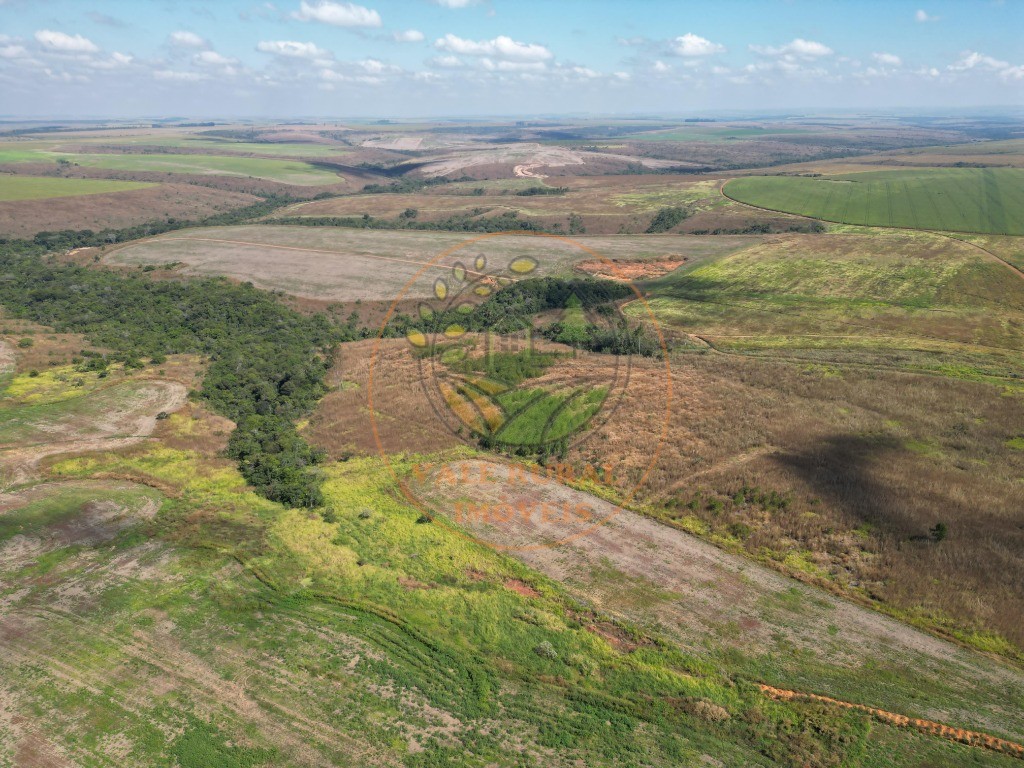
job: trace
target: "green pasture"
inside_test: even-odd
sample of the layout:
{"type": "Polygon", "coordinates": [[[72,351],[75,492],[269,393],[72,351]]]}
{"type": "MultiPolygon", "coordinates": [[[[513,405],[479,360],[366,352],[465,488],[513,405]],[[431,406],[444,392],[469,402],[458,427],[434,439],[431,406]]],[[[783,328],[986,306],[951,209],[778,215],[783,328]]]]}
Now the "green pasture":
{"type": "Polygon", "coordinates": [[[952,168],[870,172],[821,177],[758,176],[734,179],[723,188],[726,195],[740,202],[763,208],[846,224],[1012,235],[1024,235],[1024,170],[1004,168],[952,168]]]}
{"type": "Polygon", "coordinates": [[[17,176],[6,174],[0,174],[0,201],[32,200],[108,193],[140,189],[154,186],[155,184],[112,180],[17,176]]]}
{"type": "Polygon", "coordinates": [[[253,177],[295,185],[326,185],[339,183],[343,180],[336,173],[301,161],[221,155],[153,154],[69,154],[60,156],[78,165],[115,170],[145,172],[165,172],[169,174],[196,174],[253,177]]]}

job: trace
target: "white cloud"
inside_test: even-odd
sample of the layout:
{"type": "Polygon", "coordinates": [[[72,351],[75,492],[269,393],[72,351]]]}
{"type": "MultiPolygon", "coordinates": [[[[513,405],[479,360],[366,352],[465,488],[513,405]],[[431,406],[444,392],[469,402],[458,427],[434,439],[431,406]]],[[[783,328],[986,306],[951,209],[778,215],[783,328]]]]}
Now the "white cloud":
{"type": "Polygon", "coordinates": [[[329,84],[338,82],[372,84],[377,84],[382,82],[381,78],[370,75],[350,75],[333,70],[329,68],[325,68],[320,71],[320,76],[322,80],[329,84]]]}
{"type": "Polygon", "coordinates": [[[322,49],[311,42],[283,41],[260,41],[256,47],[258,51],[282,57],[314,59],[328,57],[330,53],[322,49]]]}
{"type": "Polygon", "coordinates": [[[661,74],[666,73],[671,71],[672,67],[659,60],[655,62],[652,66],[652,70],[657,73],[661,74]]]}
{"type": "Polygon", "coordinates": [[[98,46],[88,39],[80,35],[69,35],[61,32],[43,29],[36,32],[34,37],[43,47],[50,51],[65,53],[94,53],[99,51],[98,46]]]}
{"type": "Polygon", "coordinates": [[[937,68],[933,67],[930,68],[926,67],[920,67],[916,72],[917,75],[924,77],[928,77],[935,78],[939,77],[941,73],[937,68]]]}
{"type": "Polygon", "coordinates": [[[435,0],[435,3],[440,6],[451,9],[461,9],[477,4],[478,0],[435,0]]]}
{"type": "Polygon", "coordinates": [[[1003,70],[1010,67],[1009,63],[977,52],[966,52],[959,61],[946,67],[952,71],[965,71],[975,69],[998,70],[1003,70]]]}
{"type": "Polygon", "coordinates": [[[484,57],[479,60],[482,67],[488,71],[511,72],[539,72],[546,70],[546,63],[537,61],[533,62],[521,61],[493,60],[487,57],[484,57]]]}
{"type": "Polygon", "coordinates": [[[1013,66],[1008,62],[997,59],[993,57],[976,52],[966,52],[959,61],[948,66],[948,70],[956,72],[963,72],[973,70],[985,71],[997,73],[1002,80],[1024,80],[1024,65],[1013,66]]]}
{"type": "Polygon", "coordinates": [[[924,9],[918,9],[915,14],[915,20],[920,23],[930,22],[937,21],[939,17],[929,15],[924,9]]]}
{"type": "Polygon", "coordinates": [[[387,64],[376,59],[368,58],[359,62],[359,66],[368,73],[373,74],[379,74],[391,72],[398,72],[402,70],[399,67],[387,64]]]}
{"type": "Polygon", "coordinates": [[[797,38],[785,45],[778,47],[753,45],[749,46],[751,50],[762,55],[775,56],[786,56],[810,59],[828,56],[834,53],[832,49],[821,43],[797,38]]]}
{"type": "Polygon", "coordinates": [[[10,45],[6,46],[0,47],[0,58],[12,59],[24,57],[27,53],[26,49],[20,45],[10,45]]]}
{"type": "Polygon", "coordinates": [[[206,75],[194,72],[167,70],[158,70],[153,72],[153,77],[158,80],[164,81],[193,82],[201,81],[207,79],[206,75]]]}
{"type": "Polygon", "coordinates": [[[425,38],[423,32],[413,29],[393,33],[392,37],[395,41],[402,42],[422,42],[425,38]]]}
{"type": "Polygon", "coordinates": [[[458,68],[463,66],[463,61],[457,57],[452,55],[445,55],[431,59],[429,63],[433,66],[443,68],[458,68]]]}
{"type": "Polygon", "coordinates": [[[677,55],[689,57],[693,57],[706,56],[725,52],[725,47],[719,43],[714,43],[709,40],[691,33],[686,34],[675,38],[672,43],[672,49],[677,55]]]}
{"type": "Polygon", "coordinates": [[[460,38],[450,33],[435,41],[436,48],[457,54],[475,56],[483,56],[512,61],[523,61],[530,62],[545,61],[553,58],[553,54],[543,45],[517,42],[506,36],[499,36],[491,40],[483,41],[474,41],[460,38]]]}
{"type": "Polygon", "coordinates": [[[214,51],[204,51],[194,56],[194,62],[209,65],[230,65],[237,63],[236,60],[226,57],[214,51]]]}
{"type": "Polygon", "coordinates": [[[105,70],[113,70],[122,68],[132,63],[134,59],[131,55],[127,55],[119,52],[113,52],[108,59],[92,59],[85,64],[92,69],[105,70]]]}
{"type": "Polygon", "coordinates": [[[383,24],[378,11],[350,3],[337,3],[330,0],[321,0],[314,5],[302,0],[300,10],[292,14],[294,18],[305,21],[318,21],[323,23],[341,27],[379,27],[383,24]]]}
{"type": "Polygon", "coordinates": [[[902,61],[900,57],[893,54],[881,52],[872,53],[873,58],[880,64],[890,66],[902,66],[902,61]]]}
{"type": "Polygon", "coordinates": [[[206,40],[200,36],[190,31],[179,30],[174,32],[170,35],[170,43],[178,47],[197,48],[206,47],[208,44],[206,40]]]}

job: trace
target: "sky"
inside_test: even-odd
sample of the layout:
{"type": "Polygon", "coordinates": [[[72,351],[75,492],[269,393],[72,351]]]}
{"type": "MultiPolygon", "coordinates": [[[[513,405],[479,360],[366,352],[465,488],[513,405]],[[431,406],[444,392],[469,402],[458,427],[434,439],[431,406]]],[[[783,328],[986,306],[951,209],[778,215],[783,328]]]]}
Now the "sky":
{"type": "Polygon", "coordinates": [[[328,0],[0,0],[0,117],[91,119],[105,117],[313,118],[567,115],[712,114],[728,111],[795,112],[929,110],[1024,106],[1024,0],[699,0],[361,0],[358,4],[328,0]]]}

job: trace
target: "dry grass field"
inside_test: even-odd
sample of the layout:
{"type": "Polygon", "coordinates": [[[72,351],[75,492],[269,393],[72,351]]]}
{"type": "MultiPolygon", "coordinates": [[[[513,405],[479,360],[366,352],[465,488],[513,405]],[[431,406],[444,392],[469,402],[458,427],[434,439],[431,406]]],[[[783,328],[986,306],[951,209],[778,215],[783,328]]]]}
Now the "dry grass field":
{"type": "MultiPolygon", "coordinates": [[[[1024,432],[1018,396],[1003,395],[1003,385],[900,372],[889,366],[762,359],[711,351],[672,358],[671,416],[665,421],[667,383],[663,363],[633,359],[624,398],[615,401],[614,413],[569,453],[578,476],[586,466],[614,465],[630,490],[643,478],[631,501],[646,512],[809,581],[822,584],[928,628],[984,648],[1018,656],[1024,640],[1017,617],[1024,609],[1024,598],[1015,587],[1021,578],[1019,511],[1024,501],[1017,478],[1024,469],[1024,453],[1011,448],[1024,432]],[[948,536],[938,543],[930,532],[939,522],[948,526],[948,536]]],[[[384,451],[432,452],[464,443],[446,430],[423,392],[422,375],[404,339],[381,342],[373,392],[379,443],[367,408],[369,363],[377,344],[372,340],[342,347],[332,381],[335,387],[312,417],[304,434],[336,458],[384,451]]],[[[546,377],[574,376],[572,361],[554,366],[546,377]]]]}
{"type": "Polygon", "coordinates": [[[246,193],[180,184],[161,184],[143,189],[36,200],[0,201],[0,231],[12,237],[31,237],[39,231],[62,229],[91,229],[95,231],[127,227],[167,217],[197,220],[214,214],[254,204],[259,198],[246,193]]]}
{"type": "Polygon", "coordinates": [[[518,258],[533,258],[539,263],[537,274],[568,274],[577,260],[596,258],[630,260],[662,259],[670,255],[682,255],[694,262],[711,255],[723,254],[757,241],[757,236],[715,237],[652,236],[559,238],[525,234],[496,235],[351,229],[347,228],[257,225],[176,231],[110,251],[104,261],[112,265],[162,265],[182,261],[186,274],[221,275],[252,282],[257,286],[309,298],[333,301],[382,301],[431,296],[436,278],[447,276],[458,261],[469,265],[481,254],[487,261],[486,271],[501,271],[518,258]]]}

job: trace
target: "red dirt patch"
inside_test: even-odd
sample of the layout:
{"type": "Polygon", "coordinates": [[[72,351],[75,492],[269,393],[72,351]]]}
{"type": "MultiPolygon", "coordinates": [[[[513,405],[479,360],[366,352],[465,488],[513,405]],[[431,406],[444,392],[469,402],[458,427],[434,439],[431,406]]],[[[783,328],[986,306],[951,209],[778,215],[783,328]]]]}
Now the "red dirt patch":
{"type": "Polygon", "coordinates": [[[674,271],[687,262],[689,258],[679,255],[671,255],[655,260],[645,260],[629,261],[612,259],[608,260],[589,260],[578,263],[575,268],[588,274],[604,279],[622,282],[629,282],[660,277],[674,271]]]}
{"type": "Polygon", "coordinates": [[[761,683],[759,688],[770,698],[785,701],[804,701],[825,704],[865,712],[882,722],[899,727],[906,727],[953,741],[1012,755],[1024,759],[1024,745],[979,732],[962,729],[927,720],[910,717],[864,705],[846,702],[815,694],[775,688],[761,683]]]}
{"type": "Polygon", "coordinates": [[[517,579],[511,578],[504,581],[504,587],[516,592],[521,595],[528,597],[539,597],[540,593],[527,583],[517,579]]]}

